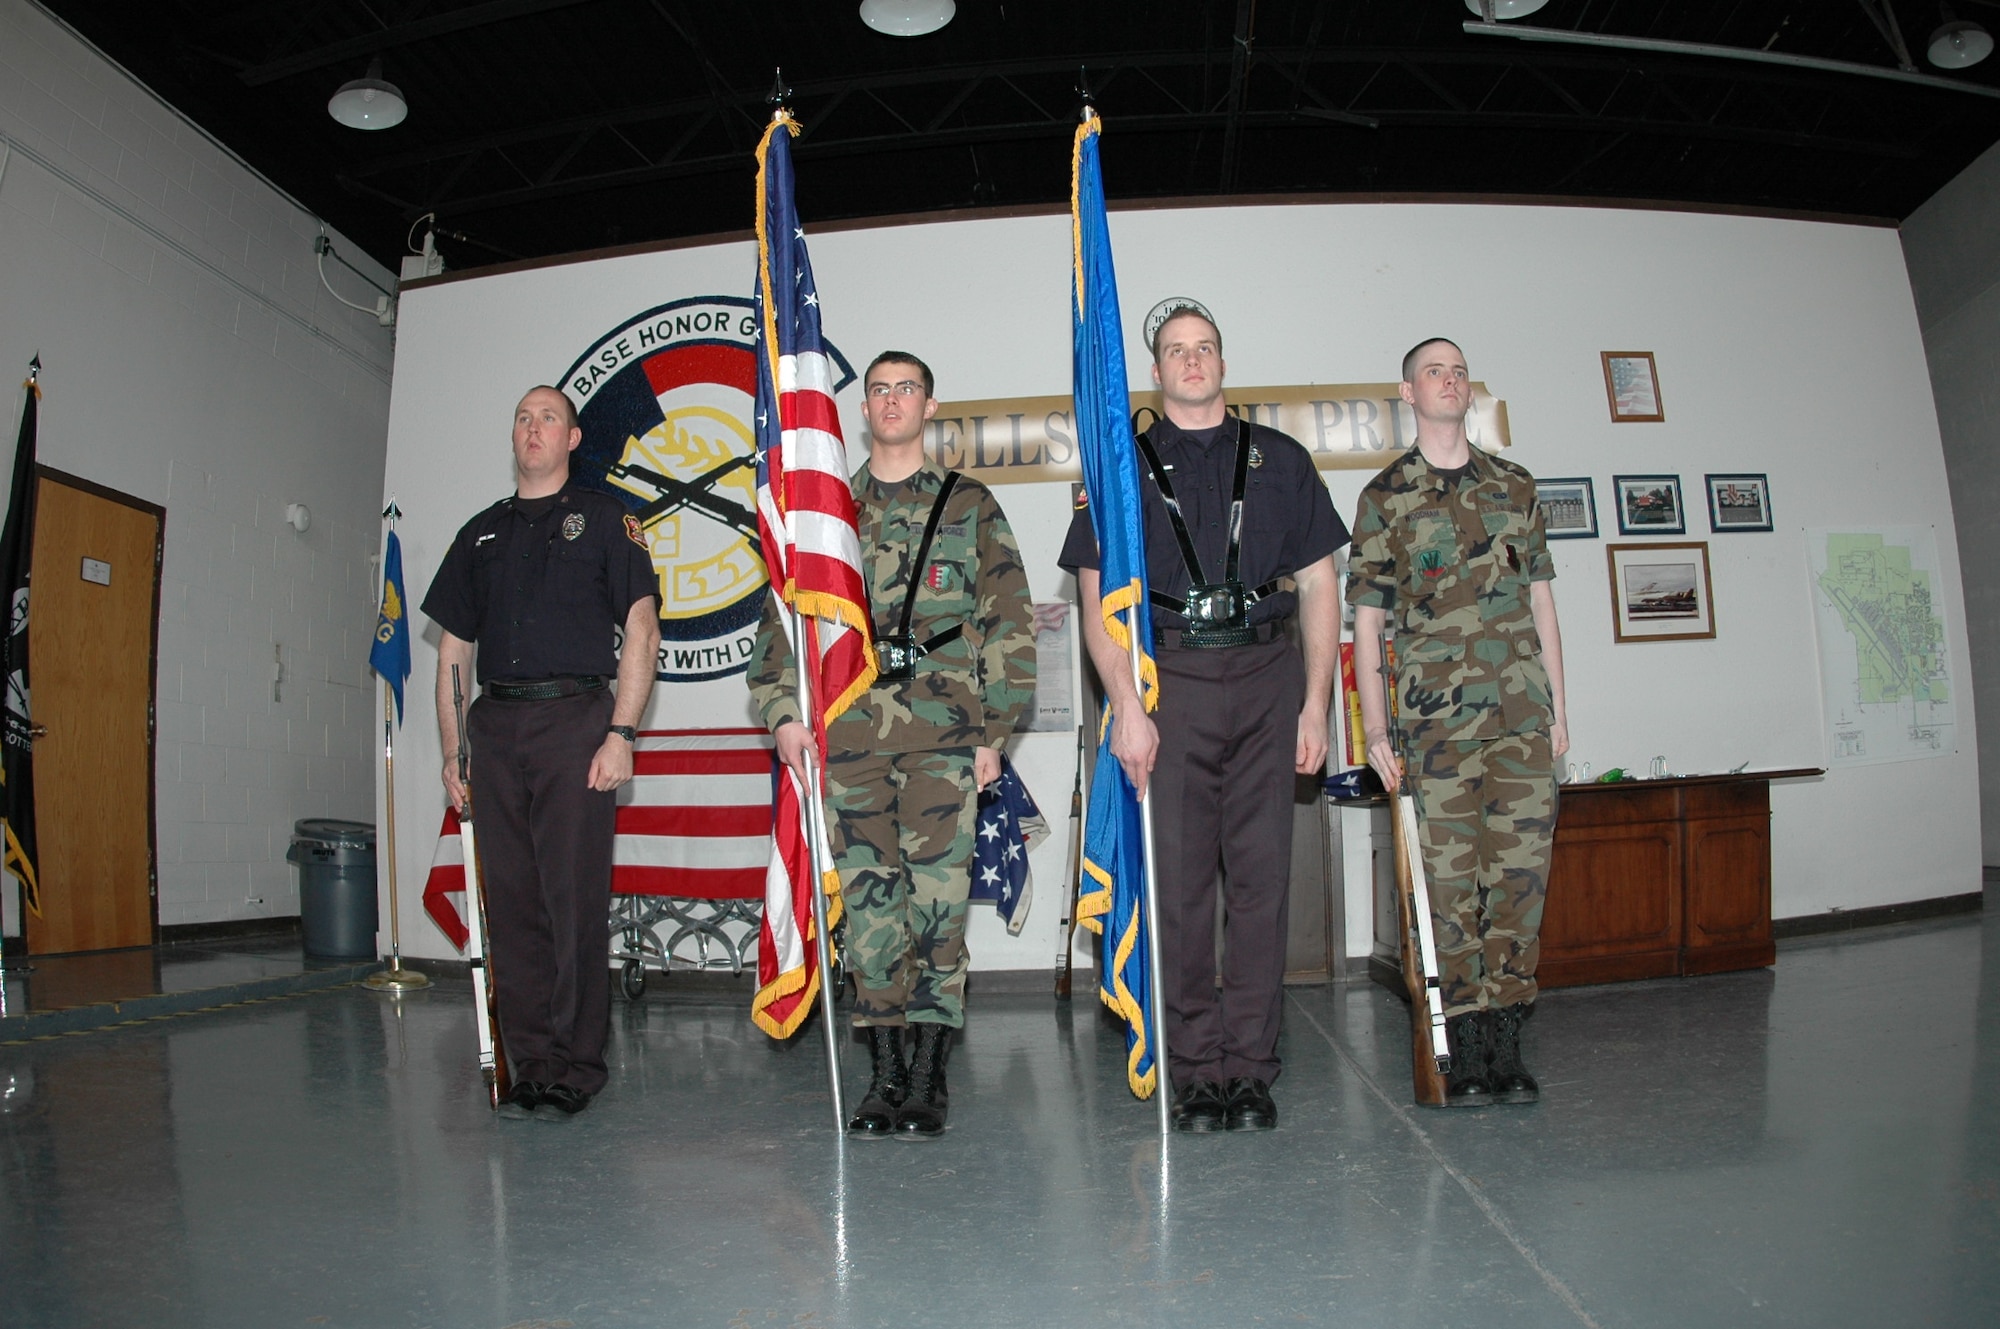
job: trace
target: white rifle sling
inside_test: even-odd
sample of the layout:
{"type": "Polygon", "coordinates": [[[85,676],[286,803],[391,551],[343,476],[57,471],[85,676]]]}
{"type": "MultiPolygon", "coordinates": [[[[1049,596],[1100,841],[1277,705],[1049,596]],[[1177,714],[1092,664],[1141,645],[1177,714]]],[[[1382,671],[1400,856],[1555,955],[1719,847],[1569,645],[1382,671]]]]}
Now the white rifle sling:
{"type": "Polygon", "coordinates": [[[1398,792],[1395,800],[1403,826],[1405,848],[1412,894],[1411,913],[1418,935],[1418,948],[1429,1014],[1433,1052],[1441,1072],[1448,1070],[1450,1057],[1446,1034],[1429,892],[1423,861],[1422,839],[1414,800],[1407,792],[1398,792]]]}
{"type": "Polygon", "coordinates": [[[469,919],[468,958],[471,970],[480,1067],[490,1075],[495,1066],[493,1033],[489,1005],[489,988],[485,960],[488,949],[484,896],[480,877],[474,826],[469,817],[461,816],[459,826],[466,879],[467,912],[469,919]]]}

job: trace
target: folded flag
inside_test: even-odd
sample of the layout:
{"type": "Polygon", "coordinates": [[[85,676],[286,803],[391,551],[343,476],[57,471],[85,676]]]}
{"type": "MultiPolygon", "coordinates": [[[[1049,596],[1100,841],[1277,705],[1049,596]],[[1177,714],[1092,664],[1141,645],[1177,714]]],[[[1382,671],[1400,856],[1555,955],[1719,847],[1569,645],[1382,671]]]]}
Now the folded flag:
{"type": "Polygon", "coordinates": [[[992,903],[1011,935],[1019,935],[1026,921],[1033,897],[1028,853],[1049,836],[1049,826],[1011,763],[1003,753],[1001,777],[979,794],[970,901],[992,903]]]}

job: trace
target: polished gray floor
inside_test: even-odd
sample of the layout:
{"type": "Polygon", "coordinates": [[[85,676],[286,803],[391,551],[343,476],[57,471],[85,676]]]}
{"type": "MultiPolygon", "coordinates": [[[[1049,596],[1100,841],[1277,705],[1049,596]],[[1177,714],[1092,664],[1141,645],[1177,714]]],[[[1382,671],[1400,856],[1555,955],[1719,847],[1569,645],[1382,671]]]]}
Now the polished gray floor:
{"type": "Polygon", "coordinates": [[[937,1142],[843,1142],[831,1134],[818,1038],[777,1046],[752,1028],[740,1003],[656,988],[640,1005],[616,1004],[612,1087],[577,1119],[495,1120],[475,1082],[468,987],[450,984],[399,1001],[348,987],[144,1026],[0,1047],[0,1326],[391,1326],[1332,1325],[1383,1326],[2000,1325],[2000,912],[1786,946],[1774,971],[1550,993],[1530,1035],[1545,1099],[1535,1107],[1446,1114],[1408,1106],[1407,1019],[1398,1001],[1371,985],[1290,992],[1277,1133],[1158,1139],[1152,1109],[1124,1092],[1121,1037],[1083,1000],[1066,1012],[1044,998],[974,996],[974,1021],[953,1060],[953,1128],[937,1142]]]}

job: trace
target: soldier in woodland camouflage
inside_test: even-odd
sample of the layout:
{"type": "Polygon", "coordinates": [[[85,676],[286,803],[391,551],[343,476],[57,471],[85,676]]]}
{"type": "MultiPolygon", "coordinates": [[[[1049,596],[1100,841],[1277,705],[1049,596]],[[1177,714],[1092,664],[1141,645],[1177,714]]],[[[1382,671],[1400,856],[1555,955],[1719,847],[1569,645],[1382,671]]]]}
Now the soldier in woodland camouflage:
{"type": "MultiPolygon", "coordinates": [[[[948,1103],[944,1071],[951,1030],[961,1027],[968,958],[964,942],[978,791],[1000,776],[999,746],[1022,724],[1032,704],[1035,672],[1032,608],[1020,553],[998,501],[979,481],[940,469],[922,453],[923,428],[936,408],[931,370],[911,354],[884,351],[864,377],[872,453],[851,481],[882,677],[827,728],[826,796],[846,912],[844,957],[856,980],[855,1023],[869,1031],[871,1082],[848,1126],[852,1133],[936,1135],[944,1128],[948,1103]],[[915,1027],[915,1050],[907,1067],[902,1057],[905,1026],[915,1027]]],[[[749,673],[752,696],[776,739],[780,757],[802,775],[811,736],[798,711],[792,656],[774,595],[768,598],[749,673]]]]}
{"type": "Polygon", "coordinates": [[[1456,344],[1435,338],[1405,356],[1400,394],[1416,411],[1418,443],[1363,489],[1354,528],[1348,599],[1355,607],[1355,662],[1370,764],[1391,789],[1407,774],[1420,811],[1453,1066],[1447,1089],[1448,1106],[1535,1101],[1539,1087],[1520,1059],[1520,1033],[1535,998],[1539,935],[1556,814],[1555,762],[1568,748],[1560,635],[1551,583],[1554,575],[1532,477],[1523,468],[1470,446],[1463,423],[1472,398],[1464,358],[1456,344]],[[1380,665],[1381,631],[1394,616],[1397,710],[1413,769],[1405,771],[1393,745],[1380,665]]]}

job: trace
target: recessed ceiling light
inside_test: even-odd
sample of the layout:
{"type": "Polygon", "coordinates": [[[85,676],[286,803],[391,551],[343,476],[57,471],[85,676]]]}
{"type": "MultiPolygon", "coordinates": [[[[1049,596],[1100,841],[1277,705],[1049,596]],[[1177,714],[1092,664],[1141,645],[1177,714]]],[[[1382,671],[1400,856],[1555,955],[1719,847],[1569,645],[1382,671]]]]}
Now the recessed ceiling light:
{"type": "Polygon", "coordinates": [[[936,31],[949,23],[955,14],[955,0],[863,0],[859,8],[859,17],[869,28],[886,35],[901,37],[922,36],[936,31]]]}
{"type": "MultiPolygon", "coordinates": [[[[1495,19],[1503,21],[1521,18],[1533,14],[1544,7],[1548,0],[1492,0],[1493,15],[1495,19]]],[[[1483,0],[1465,0],[1467,9],[1483,20],[1485,16],[1483,0]]]]}
{"type": "Polygon", "coordinates": [[[328,113],[338,122],[351,128],[366,130],[383,130],[401,123],[407,115],[407,104],[398,88],[382,79],[382,62],[378,56],[370,62],[366,76],[342,85],[328,102],[328,113]]]}
{"type": "Polygon", "coordinates": [[[1965,68],[1983,61],[1994,50],[1994,39],[1980,24],[1968,21],[1951,21],[1940,26],[1930,37],[1927,53],[1928,62],[1942,68],[1965,68]]]}

